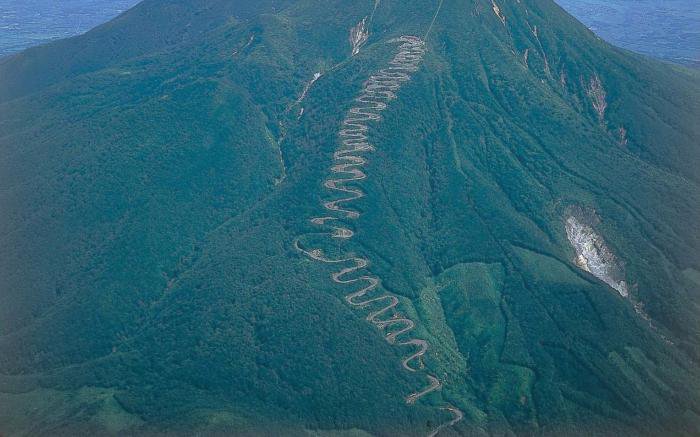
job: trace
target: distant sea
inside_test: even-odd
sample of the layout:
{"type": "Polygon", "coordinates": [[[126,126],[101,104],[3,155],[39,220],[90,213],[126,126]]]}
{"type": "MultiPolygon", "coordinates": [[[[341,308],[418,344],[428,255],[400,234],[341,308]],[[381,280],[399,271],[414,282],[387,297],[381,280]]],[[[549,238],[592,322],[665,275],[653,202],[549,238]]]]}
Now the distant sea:
{"type": "MultiPolygon", "coordinates": [[[[679,63],[700,67],[700,0],[557,0],[558,3],[600,36],[613,44],[647,55],[679,63]]],[[[55,39],[67,37],[82,33],[112,18],[135,4],[139,0],[0,0],[0,56],[16,52],[28,47],[55,39]]]]}
{"type": "Polygon", "coordinates": [[[56,39],[64,38],[83,33],[111,19],[139,2],[139,0],[0,0],[0,56],[16,52],[28,47],[44,43],[56,39]]]}
{"type": "Polygon", "coordinates": [[[700,67],[700,0],[556,0],[563,8],[576,17],[602,38],[618,46],[650,56],[678,63],[700,67]]]}

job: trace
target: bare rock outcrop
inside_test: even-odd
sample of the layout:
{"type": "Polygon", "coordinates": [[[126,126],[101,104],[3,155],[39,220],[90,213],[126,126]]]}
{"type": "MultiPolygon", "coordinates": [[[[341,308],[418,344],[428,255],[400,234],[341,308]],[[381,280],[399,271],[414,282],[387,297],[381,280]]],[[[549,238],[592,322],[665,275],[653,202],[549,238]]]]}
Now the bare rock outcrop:
{"type": "Polygon", "coordinates": [[[575,263],[580,268],[590,273],[614,289],[623,297],[629,297],[629,289],[624,277],[624,271],[620,262],[600,234],[582,220],[574,215],[569,215],[565,222],[567,237],[576,253],[575,263]]]}

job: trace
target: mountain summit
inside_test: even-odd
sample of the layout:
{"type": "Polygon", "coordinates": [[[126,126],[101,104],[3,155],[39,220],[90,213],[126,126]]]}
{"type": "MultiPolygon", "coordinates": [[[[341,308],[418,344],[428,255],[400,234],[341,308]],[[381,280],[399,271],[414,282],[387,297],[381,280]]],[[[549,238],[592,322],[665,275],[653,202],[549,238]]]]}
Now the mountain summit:
{"type": "Polygon", "coordinates": [[[0,60],[0,414],[0,435],[22,435],[479,436],[692,436],[700,434],[700,182],[700,78],[697,72],[651,60],[607,45],[549,0],[145,0],[128,12],[84,35],[38,47],[0,60]]]}

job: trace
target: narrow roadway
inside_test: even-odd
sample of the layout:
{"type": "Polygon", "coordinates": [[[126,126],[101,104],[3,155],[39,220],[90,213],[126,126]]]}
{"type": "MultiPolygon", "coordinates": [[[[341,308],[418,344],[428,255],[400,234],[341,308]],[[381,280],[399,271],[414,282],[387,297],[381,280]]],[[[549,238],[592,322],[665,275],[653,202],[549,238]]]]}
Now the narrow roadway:
{"type": "MultiPolygon", "coordinates": [[[[340,193],[340,197],[323,203],[328,215],[312,218],[310,222],[328,231],[322,232],[335,240],[350,240],[356,234],[342,221],[359,219],[360,212],[352,208],[352,203],[364,197],[366,193],[356,185],[349,185],[368,178],[363,169],[368,162],[362,154],[373,151],[374,147],[369,142],[369,123],[381,121],[381,112],[385,110],[403,84],[411,79],[411,74],[417,71],[426,51],[425,40],[415,36],[403,36],[390,42],[400,43],[397,53],[387,66],[369,77],[358,97],[353,100],[357,103],[348,112],[342,123],[339,133],[341,145],[333,154],[334,162],[330,169],[332,176],[322,184],[328,191],[340,193]]],[[[370,259],[354,256],[338,259],[327,258],[321,248],[305,249],[296,238],[294,245],[296,249],[315,261],[330,264],[350,265],[330,275],[336,284],[360,287],[344,297],[349,305],[360,308],[374,308],[365,319],[384,332],[384,338],[391,344],[411,347],[414,351],[402,360],[402,367],[411,373],[426,370],[422,359],[430,347],[426,340],[410,337],[410,333],[415,327],[415,322],[400,313],[398,297],[381,289],[381,279],[368,272],[370,259]]],[[[404,399],[407,404],[412,405],[425,396],[442,388],[442,383],[435,375],[425,372],[427,383],[425,387],[410,394],[404,399]]],[[[429,433],[427,437],[435,437],[441,430],[454,425],[463,419],[463,413],[451,404],[440,408],[453,414],[453,420],[442,424],[429,433]]]]}

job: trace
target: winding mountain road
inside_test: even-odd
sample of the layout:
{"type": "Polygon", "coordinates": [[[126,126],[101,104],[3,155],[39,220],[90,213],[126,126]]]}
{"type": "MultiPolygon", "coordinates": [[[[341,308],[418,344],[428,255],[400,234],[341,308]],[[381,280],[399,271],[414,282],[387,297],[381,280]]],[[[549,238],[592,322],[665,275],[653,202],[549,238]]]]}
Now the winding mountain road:
{"type": "MultiPolygon", "coordinates": [[[[330,169],[331,176],[322,185],[331,192],[340,193],[340,197],[322,203],[328,215],[312,218],[311,223],[329,231],[321,233],[334,239],[347,240],[355,236],[354,231],[343,224],[343,220],[357,220],[360,216],[360,212],[352,208],[352,203],[367,195],[360,187],[349,185],[368,178],[363,169],[368,162],[362,154],[373,151],[374,147],[369,142],[369,123],[381,121],[381,112],[388,108],[389,102],[397,98],[396,92],[411,79],[411,74],[417,71],[426,51],[426,45],[423,39],[415,36],[402,36],[389,42],[400,44],[397,53],[387,66],[369,77],[358,97],[354,98],[355,104],[347,113],[342,123],[339,133],[341,144],[333,155],[334,162],[330,169]]],[[[315,261],[346,266],[330,276],[336,284],[358,287],[344,298],[349,305],[360,308],[373,308],[366,319],[384,333],[385,340],[391,344],[413,348],[412,352],[402,360],[402,367],[409,372],[425,371],[423,357],[430,347],[426,340],[411,337],[410,332],[416,327],[415,322],[399,312],[400,298],[381,289],[381,279],[368,272],[369,259],[352,255],[339,259],[329,259],[321,248],[308,249],[303,247],[298,237],[294,243],[296,249],[315,261]]],[[[427,385],[404,398],[407,404],[412,405],[425,396],[442,388],[442,382],[435,376],[426,372],[427,385]]],[[[446,428],[454,425],[463,419],[463,413],[451,404],[440,408],[453,414],[453,419],[432,430],[427,436],[433,437],[446,428]]]]}

